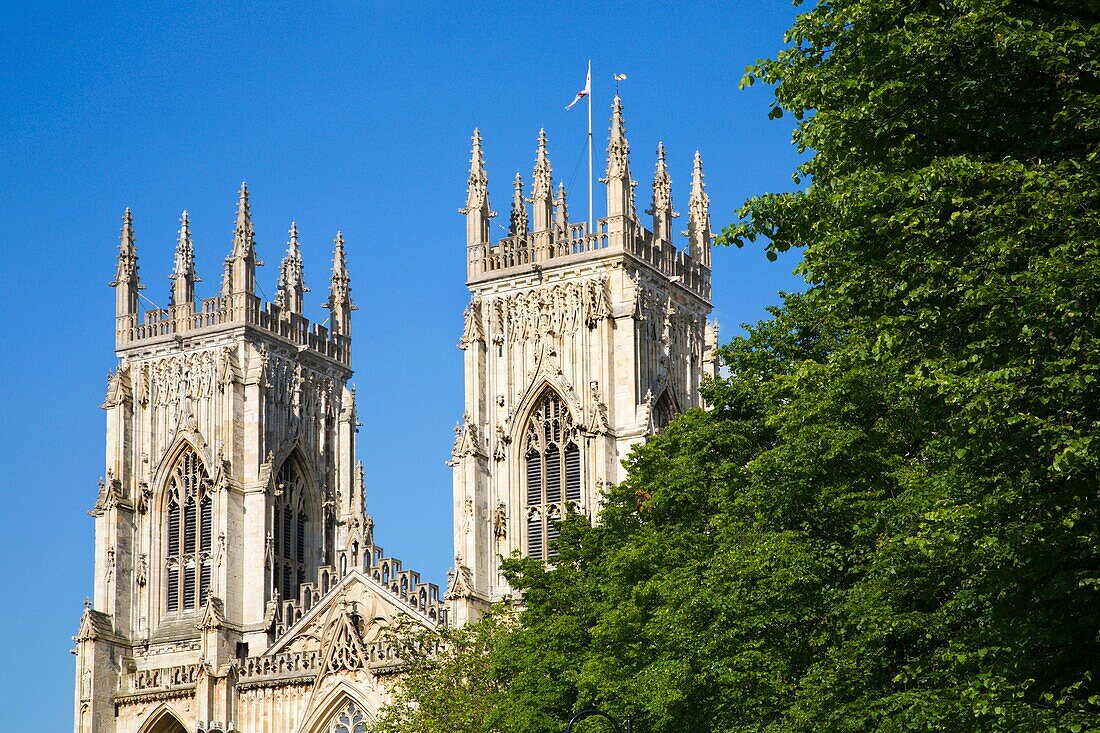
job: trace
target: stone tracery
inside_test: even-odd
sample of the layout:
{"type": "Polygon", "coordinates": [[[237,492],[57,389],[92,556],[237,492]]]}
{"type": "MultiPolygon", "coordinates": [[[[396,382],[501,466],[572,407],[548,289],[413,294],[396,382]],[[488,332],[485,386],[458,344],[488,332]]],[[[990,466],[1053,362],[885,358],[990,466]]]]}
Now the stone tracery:
{"type": "Polygon", "coordinates": [[[201,606],[210,590],[213,540],[213,502],[211,481],[205,466],[197,453],[191,446],[187,446],[174,465],[168,480],[166,518],[166,576],[165,589],[166,611],[171,612],[194,610],[201,606]]]}
{"type": "Polygon", "coordinates": [[[273,540],[272,557],[274,566],[272,587],[278,589],[282,598],[297,598],[299,587],[306,581],[308,564],[307,551],[307,534],[309,519],[307,508],[308,487],[304,477],[292,459],[284,462],[275,479],[276,495],[274,502],[272,532],[273,540]]]}
{"type": "Polygon", "coordinates": [[[336,715],[330,728],[331,733],[368,733],[369,719],[366,713],[353,701],[349,701],[345,707],[336,715]]]}
{"type": "Polygon", "coordinates": [[[525,445],[525,486],[527,529],[527,555],[545,559],[557,554],[550,544],[558,537],[560,523],[566,502],[575,504],[581,500],[581,460],[578,431],[566,404],[554,390],[546,389],[535,402],[536,406],[528,422],[525,445]]]}

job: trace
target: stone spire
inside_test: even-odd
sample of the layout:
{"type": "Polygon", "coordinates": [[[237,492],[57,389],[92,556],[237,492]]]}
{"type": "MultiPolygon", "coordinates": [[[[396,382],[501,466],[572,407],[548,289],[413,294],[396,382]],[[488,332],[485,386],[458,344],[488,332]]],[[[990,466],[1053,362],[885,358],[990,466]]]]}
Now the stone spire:
{"type": "Polygon", "coordinates": [[[533,172],[533,185],[531,201],[533,205],[533,230],[539,232],[550,228],[553,204],[552,175],[552,170],[548,156],[546,134],[544,129],[539,130],[538,147],[535,166],[533,172]]]}
{"type": "Polygon", "coordinates": [[[526,207],[526,203],[523,194],[523,185],[520,173],[517,171],[514,182],[514,193],[510,218],[509,235],[514,237],[527,235],[529,229],[528,224],[528,213],[526,207]]]}
{"type": "Polygon", "coordinates": [[[335,240],[335,246],[329,300],[323,307],[327,308],[330,312],[330,330],[333,334],[337,334],[351,338],[351,312],[358,309],[351,303],[350,292],[350,279],[347,269],[347,260],[342,233],[338,231],[335,240]]]}
{"type": "Polygon", "coordinates": [[[173,269],[170,279],[173,281],[169,306],[180,307],[187,306],[189,310],[193,308],[195,297],[195,283],[202,281],[196,274],[194,260],[194,254],[189,225],[189,216],[185,209],[181,216],[173,269]]]}
{"type": "Polygon", "coordinates": [[[672,241],[672,219],[678,217],[678,213],[672,210],[671,179],[667,169],[665,148],[662,141],[658,144],[656,170],[653,181],[653,194],[651,208],[646,213],[653,215],[653,232],[656,238],[668,242],[672,241]]]}
{"type": "Polygon", "coordinates": [[[138,309],[138,292],[141,288],[138,271],[138,261],[130,207],[126,208],[124,214],[120,240],[116,273],[116,277],[109,285],[116,289],[116,316],[136,316],[138,309]]]}
{"type": "Polygon", "coordinates": [[[636,218],[634,204],[633,187],[637,183],[631,179],[629,167],[629,145],[627,141],[620,97],[616,94],[613,101],[613,111],[607,152],[608,156],[606,174],[600,181],[607,185],[607,217],[627,215],[631,220],[636,218]]]}
{"type": "Polygon", "coordinates": [[[569,228],[568,206],[566,196],[566,190],[564,182],[559,182],[558,193],[557,198],[554,203],[555,207],[555,227],[559,237],[567,237],[569,228]]]}
{"type": "Polygon", "coordinates": [[[700,153],[695,151],[691,191],[689,201],[688,228],[685,233],[688,237],[689,243],[689,253],[694,261],[707,267],[711,265],[711,242],[713,235],[710,228],[709,203],[709,197],[705,191],[704,177],[700,153]]]}
{"type": "Polygon", "coordinates": [[[487,185],[488,181],[484,164],[479,129],[474,129],[466,205],[458,211],[467,217],[467,245],[484,244],[489,243],[489,219],[496,215],[489,207],[487,185]]]}
{"type": "Polygon", "coordinates": [[[286,255],[280,265],[279,275],[275,303],[286,312],[302,314],[303,310],[304,293],[310,291],[304,282],[303,269],[296,222],[292,222],[289,232],[289,238],[286,255]]]}
{"type": "Polygon", "coordinates": [[[248,191],[246,183],[242,182],[239,192],[233,249],[230,255],[230,292],[254,294],[255,285],[255,267],[263,264],[257,260],[255,251],[254,232],[251,216],[248,191]]]}

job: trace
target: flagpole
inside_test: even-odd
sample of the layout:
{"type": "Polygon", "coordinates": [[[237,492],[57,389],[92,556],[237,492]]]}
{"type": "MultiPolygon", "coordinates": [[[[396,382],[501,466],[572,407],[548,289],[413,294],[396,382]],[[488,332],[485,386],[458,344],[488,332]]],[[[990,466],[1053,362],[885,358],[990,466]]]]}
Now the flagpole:
{"type": "MultiPolygon", "coordinates": [[[[588,106],[588,230],[589,234],[594,234],[593,225],[593,150],[592,127],[592,94],[590,89],[587,96],[588,106]]],[[[591,59],[588,62],[588,80],[591,80],[591,59]]]]}

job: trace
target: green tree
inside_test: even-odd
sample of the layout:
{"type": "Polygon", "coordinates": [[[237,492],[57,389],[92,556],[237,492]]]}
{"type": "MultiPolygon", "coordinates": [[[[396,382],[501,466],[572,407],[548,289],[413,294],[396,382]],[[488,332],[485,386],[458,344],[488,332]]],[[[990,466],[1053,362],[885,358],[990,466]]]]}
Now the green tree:
{"type": "Polygon", "coordinates": [[[808,287],[722,351],[731,375],[705,386],[710,411],[689,411],[631,456],[628,481],[612,489],[598,527],[574,517],[566,521],[554,570],[525,559],[509,561],[508,575],[525,600],[519,615],[502,612],[459,632],[448,632],[448,654],[418,662],[395,709],[408,730],[560,731],[570,712],[590,703],[638,719],[638,731],[1100,731],[1100,501],[1097,427],[1100,355],[1097,321],[1100,227],[1100,9],[1096,3],[1049,0],[837,0],[818,4],[798,18],[777,58],[758,63],[745,78],[775,84],[774,116],[794,115],[804,191],[753,198],[721,239],[736,246],[761,241],[770,255],[799,246],[808,287]]]}

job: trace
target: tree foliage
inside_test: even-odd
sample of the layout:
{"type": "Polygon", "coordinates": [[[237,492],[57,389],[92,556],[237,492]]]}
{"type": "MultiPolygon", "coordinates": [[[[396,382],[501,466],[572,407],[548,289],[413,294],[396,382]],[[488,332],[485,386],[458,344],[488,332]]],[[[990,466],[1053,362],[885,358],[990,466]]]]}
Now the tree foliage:
{"type": "Polygon", "coordinates": [[[567,519],[555,569],[516,558],[507,569],[525,604],[519,615],[497,614],[458,632],[450,651],[412,674],[393,710],[408,730],[559,731],[570,713],[589,703],[636,717],[638,731],[1100,731],[1100,489],[1098,279],[1100,275],[1100,6],[1065,0],[833,0],[800,14],[777,58],[759,62],[745,78],[775,85],[774,115],[798,119],[794,142],[808,157],[796,174],[808,184],[801,192],[754,197],[721,237],[728,244],[763,242],[769,254],[799,246],[807,287],[722,351],[731,376],[706,385],[709,411],[689,411],[630,457],[628,481],[612,490],[598,526],[567,519]]]}

